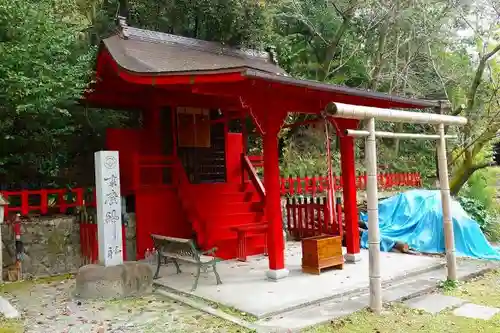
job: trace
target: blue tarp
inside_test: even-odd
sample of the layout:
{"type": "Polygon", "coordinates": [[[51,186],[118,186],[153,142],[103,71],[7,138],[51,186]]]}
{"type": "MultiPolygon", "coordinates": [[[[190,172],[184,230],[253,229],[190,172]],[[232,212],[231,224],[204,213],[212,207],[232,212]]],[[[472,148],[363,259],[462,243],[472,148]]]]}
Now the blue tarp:
{"type": "MultiPolygon", "coordinates": [[[[440,192],[435,190],[410,190],[379,202],[379,220],[381,239],[381,251],[390,251],[394,245],[394,241],[401,241],[407,243],[411,249],[425,253],[444,253],[445,249],[441,199],[440,192]]],[[[500,260],[500,252],[489,244],[476,221],[472,220],[457,201],[453,200],[451,207],[456,251],[458,256],[500,260]]],[[[361,247],[368,248],[368,232],[364,231],[361,238],[361,247]]],[[[361,212],[361,219],[367,223],[367,215],[361,212]]]]}

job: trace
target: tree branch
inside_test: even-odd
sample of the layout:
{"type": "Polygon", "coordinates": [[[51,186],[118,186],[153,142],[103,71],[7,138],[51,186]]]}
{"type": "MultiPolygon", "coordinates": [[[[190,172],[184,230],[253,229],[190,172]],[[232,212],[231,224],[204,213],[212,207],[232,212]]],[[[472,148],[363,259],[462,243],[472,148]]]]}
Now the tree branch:
{"type": "Polygon", "coordinates": [[[437,67],[433,58],[430,43],[427,43],[428,48],[429,56],[431,60],[432,68],[433,66],[434,71],[440,80],[444,92],[447,100],[450,100],[449,96],[447,92],[446,85],[437,67]]]}
{"type": "Polygon", "coordinates": [[[496,164],[495,162],[491,161],[487,162],[481,163],[480,164],[476,164],[471,167],[472,172],[489,167],[495,166],[496,164]]]}
{"type": "Polygon", "coordinates": [[[477,92],[478,88],[482,81],[482,77],[486,66],[487,61],[492,57],[498,52],[500,51],[500,42],[492,51],[486,54],[481,58],[478,66],[476,70],[475,76],[472,83],[468,93],[467,94],[467,105],[466,109],[468,115],[470,113],[474,107],[475,99],[477,92]]]}

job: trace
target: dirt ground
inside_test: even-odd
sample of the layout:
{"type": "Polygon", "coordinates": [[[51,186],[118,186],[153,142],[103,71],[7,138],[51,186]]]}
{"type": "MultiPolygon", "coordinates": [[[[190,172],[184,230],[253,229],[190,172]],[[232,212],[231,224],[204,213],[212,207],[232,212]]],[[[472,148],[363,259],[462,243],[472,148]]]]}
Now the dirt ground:
{"type": "Polygon", "coordinates": [[[91,332],[106,333],[192,332],[243,332],[243,329],[159,295],[153,294],[145,297],[111,301],[80,301],[71,297],[75,281],[71,278],[54,278],[8,284],[0,286],[0,295],[10,301],[13,306],[21,313],[21,318],[17,320],[0,319],[0,333],[18,333],[22,332],[45,333],[87,333],[91,332]]]}

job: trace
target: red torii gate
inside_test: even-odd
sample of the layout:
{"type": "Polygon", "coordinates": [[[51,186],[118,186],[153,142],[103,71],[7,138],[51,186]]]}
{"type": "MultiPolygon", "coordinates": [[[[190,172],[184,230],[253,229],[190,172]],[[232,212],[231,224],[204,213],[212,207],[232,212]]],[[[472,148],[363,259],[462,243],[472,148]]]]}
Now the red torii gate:
{"type": "MultiPolygon", "coordinates": [[[[269,258],[269,278],[278,279],[288,275],[285,265],[280,200],[280,176],[278,154],[278,134],[289,111],[320,115],[330,102],[385,108],[421,109],[439,107],[438,103],[433,101],[410,99],[356,89],[291,78],[273,61],[269,54],[249,50],[233,49],[214,43],[129,27],[122,22],[120,33],[104,40],[100,47],[96,67],[96,81],[85,94],[85,103],[92,107],[119,109],[133,109],[143,111],[144,141],[149,142],[140,154],[161,154],[162,133],[166,130],[161,126],[162,108],[191,107],[215,108],[230,113],[237,118],[251,117],[263,138],[264,179],[265,191],[265,216],[268,224],[267,243],[269,258]]],[[[340,140],[340,144],[347,252],[346,261],[358,261],[360,248],[359,242],[354,143],[352,137],[344,135],[346,130],[358,128],[358,119],[330,118],[340,140]]],[[[147,225],[146,218],[137,216],[138,238],[149,237],[150,230],[140,229],[139,224],[147,225]]],[[[173,144],[172,155],[177,156],[177,146],[173,144]]],[[[172,131],[181,131],[173,125],[172,131]]]]}

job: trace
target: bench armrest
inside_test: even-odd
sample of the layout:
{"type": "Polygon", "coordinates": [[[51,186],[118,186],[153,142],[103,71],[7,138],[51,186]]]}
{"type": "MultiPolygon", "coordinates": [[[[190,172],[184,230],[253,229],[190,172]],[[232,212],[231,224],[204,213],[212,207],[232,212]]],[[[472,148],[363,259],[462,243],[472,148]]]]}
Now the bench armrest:
{"type": "Polygon", "coordinates": [[[215,254],[216,250],[217,252],[217,247],[215,247],[209,250],[203,251],[199,254],[204,255],[211,255],[215,254]]]}

